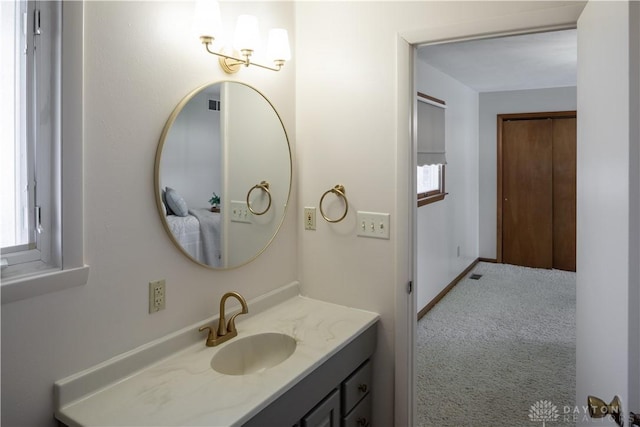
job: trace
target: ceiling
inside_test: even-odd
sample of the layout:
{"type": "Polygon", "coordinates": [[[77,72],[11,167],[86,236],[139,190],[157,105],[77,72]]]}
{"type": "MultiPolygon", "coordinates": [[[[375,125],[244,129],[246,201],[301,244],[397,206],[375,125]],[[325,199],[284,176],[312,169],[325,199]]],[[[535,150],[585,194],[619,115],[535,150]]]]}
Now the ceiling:
{"type": "Polygon", "coordinates": [[[571,86],[576,86],[577,54],[577,31],[573,29],[559,31],[439,44],[423,46],[418,49],[418,58],[475,90],[479,92],[489,92],[571,86]]]}

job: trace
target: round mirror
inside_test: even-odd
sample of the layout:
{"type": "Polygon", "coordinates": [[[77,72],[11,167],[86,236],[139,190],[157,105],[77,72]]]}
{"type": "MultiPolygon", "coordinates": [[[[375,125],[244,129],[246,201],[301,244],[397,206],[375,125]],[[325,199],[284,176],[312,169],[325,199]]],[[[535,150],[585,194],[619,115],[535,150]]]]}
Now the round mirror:
{"type": "Polygon", "coordinates": [[[207,267],[221,269],[238,267],[256,258],[274,238],[284,219],[290,192],[292,175],[291,153],[288,138],[281,119],[269,101],[257,90],[243,83],[225,81],[204,86],[193,91],[178,104],[165,125],[156,155],[155,178],[156,201],[163,224],[173,242],[192,260],[207,267]]]}

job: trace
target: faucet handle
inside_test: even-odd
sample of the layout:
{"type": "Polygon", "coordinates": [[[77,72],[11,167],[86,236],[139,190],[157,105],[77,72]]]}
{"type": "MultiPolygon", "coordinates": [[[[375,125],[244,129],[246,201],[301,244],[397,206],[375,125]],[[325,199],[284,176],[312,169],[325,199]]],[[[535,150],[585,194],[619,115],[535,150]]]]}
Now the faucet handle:
{"type": "Polygon", "coordinates": [[[208,347],[214,346],[217,339],[217,336],[216,329],[210,326],[204,326],[199,328],[199,333],[208,329],[209,330],[208,335],[206,342],[206,346],[210,346],[208,347]]]}
{"type": "Polygon", "coordinates": [[[238,315],[247,313],[243,311],[244,312],[239,312],[233,315],[229,320],[227,325],[227,329],[228,333],[232,333],[237,334],[237,330],[235,324],[235,319],[238,315]]]}

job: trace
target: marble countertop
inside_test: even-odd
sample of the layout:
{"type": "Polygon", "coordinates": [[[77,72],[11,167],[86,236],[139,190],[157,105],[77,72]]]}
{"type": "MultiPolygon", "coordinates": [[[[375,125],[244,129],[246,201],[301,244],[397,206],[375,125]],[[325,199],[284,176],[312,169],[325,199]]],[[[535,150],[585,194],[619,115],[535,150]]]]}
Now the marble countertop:
{"type": "Polygon", "coordinates": [[[244,320],[241,315],[235,320],[239,336],[217,347],[205,347],[205,333],[201,341],[157,363],[58,409],[55,417],[69,426],[93,426],[98,425],[121,426],[239,426],[258,413],[359,335],[378,320],[378,314],[302,297],[296,296],[244,320]],[[215,353],[236,339],[264,332],[280,332],[295,338],[297,345],[293,354],[279,365],[253,374],[238,376],[223,375],[213,370],[210,363],[215,353]]]}

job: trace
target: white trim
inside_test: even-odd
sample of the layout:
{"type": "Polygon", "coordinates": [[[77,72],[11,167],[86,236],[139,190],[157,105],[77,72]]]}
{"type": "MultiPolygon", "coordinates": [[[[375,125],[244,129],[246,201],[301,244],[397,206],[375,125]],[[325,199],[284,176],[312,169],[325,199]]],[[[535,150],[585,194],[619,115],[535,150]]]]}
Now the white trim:
{"type": "Polygon", "coordinates": [[[509,15],[499,16],[440,27],[434,27],[412,30],[407,30],[400,33],[402,37],[415,46],[446,43],[454,41],[461,41],[520,34],[575,28],[577,24],[577,19],[587,3],[586,1],[577,1],[572,4],[563,4],[557,7],[519,12],[509,15]]]}
{"type": "Polygon", "coordinates": [[[88,281],[89,267],[84,264],[83,225],[83,143],[84,139],[83,118],[83,56],[84,2],[64,1],[62,5],[62,83],[61,87],[62,107],[62,119],[61,140],[62,148],[61,169],[62,191],[59,197],[62,213],[62,228],[61,232],[62,246],[62,269],[51,269],[2,281],[0,288],[1,305],[69,288],[85,285],[88,281]]]}
{"type": "Polygon", "coordinates": [[[23,263],[40,260],[41,258],[40,250],[36,249],[29,249],[28,246],[30,245],[20,245],[23,246],[27,246],[27,248],[23,250],[19,250],[11,252],[6,252],[2,254],[2,259],[7,261],[8,265],[10,266],[23,263]]]}
{"type": "Polygon", "coordinates": [[[395,356],[394,387],[394,426],[414,426],[416,418],[414,365],[415,361],[416,314],[416,303],[415,292],[407,293],[408,281],[415,281],[415,257],[417,252],[414,247],[414,238],[412,234],[416,228],[414,207],[416,203],[416,167],[407,170],[407,164],[416,164],[415,156],[416,146],[412,138],[416,133],[416,121],[411,118],[417,108],[413,79],[414,47],[401,37],[397,37],[397,43],[397,121],[396,125],[397,139],[396,170],[397,187],[402,190],[396,192],[396,221],[394,225],[396,231],[395,272],[396,285],[395,294],[395,333],[394,352],[395,356]]]}
{"type": "Polygon", "coordinates": [[[416,97],[419,102],[421,102],[432,105],[446,110],[447,106],[446,104],[439,103],[426,98],[420,97],[416,97]]]}
{"type": "Polygon", "coordinates": [[[41,274],[4,281],[0,286],[0,297],[2,305],[29,298],[74,287],[85,285],[87,283],[89,271],[89,266],[82,266],[84,267],[62,270],[58,270],[41,274]]]}
{"type": "Polygon", "coordinates": [[[62,193],[61,197],[62,211],[62,238],[63,244],[62,265],[63,269],[80,267],[84,265],[83,240],[83,144],[84,140],[83,79],[84,2],[64,1],[62,11],[62,21],[63,25],[62,38],[62,137],[62,193]]]}

